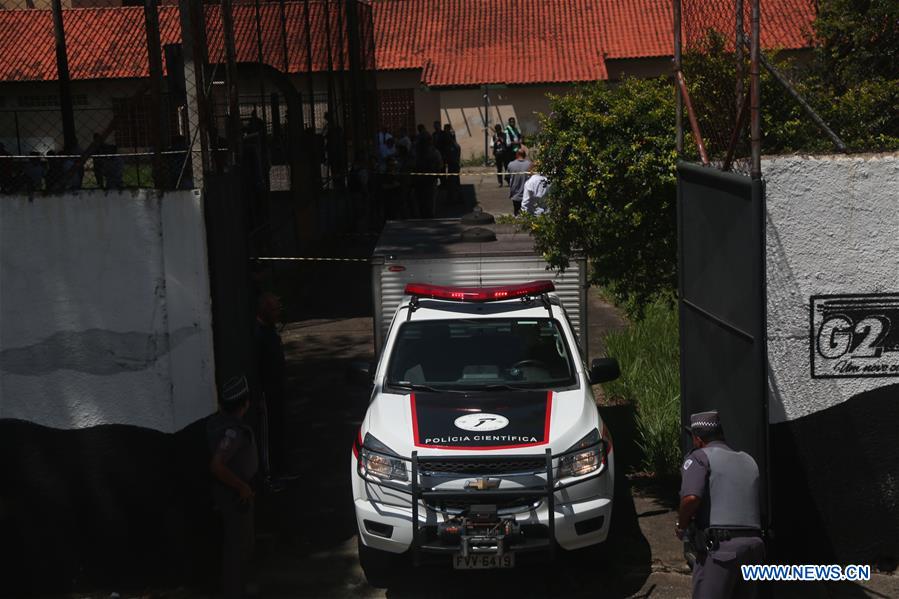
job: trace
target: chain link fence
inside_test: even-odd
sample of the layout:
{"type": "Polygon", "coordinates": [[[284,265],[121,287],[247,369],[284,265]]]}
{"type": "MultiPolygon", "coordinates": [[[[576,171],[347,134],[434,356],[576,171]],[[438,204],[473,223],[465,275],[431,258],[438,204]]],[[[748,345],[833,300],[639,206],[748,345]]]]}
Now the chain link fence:
{"type": "Polygon", "coordinates": [[[1,0],[0,9],[0,187],[4,193],[62,192],[67,190],[144,188],[165,189],[201,187],[204,175],[239,170],[253,191],[269,193],[321,190],[344,186],[349,155],[372,142],[375,127],[374,44],[371,5],[358,0],[215,0],[145,1],[135,6],[133,0],[1,0]]]}

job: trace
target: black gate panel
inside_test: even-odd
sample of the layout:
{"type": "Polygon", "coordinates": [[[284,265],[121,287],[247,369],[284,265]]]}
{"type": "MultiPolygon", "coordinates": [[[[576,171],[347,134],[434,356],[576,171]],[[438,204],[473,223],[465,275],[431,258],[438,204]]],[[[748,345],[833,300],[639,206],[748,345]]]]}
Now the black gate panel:
{"type": "MultiPolygon", "coordinates": [[[[762,477],[762,497],[763,525],[768,524],[768,467],[764,275],[764,195],[763,182],[710,168],[681,162],[678,166],[678,240],[682,421],[688,425],[690,413],[713,409],[719,410],[726,437],[731,447],[750,453],[758,463],[762,477]]],[[[690,439],[684,436],[684,451],[690,448],[690,439]]]]}
{"type": "Polygon", "coordinates": [[[223,175],[206,175],[204,194],[204,206],[210,274],[213,324],[213,333],[216,375],[218,384],[238,374],[253,375],[253,330],[255,307],[249,284],[249,273],[248,220],[249,208],[247,198],[252,197],[245,189],[246,180],[237,171],[223,175]]]}

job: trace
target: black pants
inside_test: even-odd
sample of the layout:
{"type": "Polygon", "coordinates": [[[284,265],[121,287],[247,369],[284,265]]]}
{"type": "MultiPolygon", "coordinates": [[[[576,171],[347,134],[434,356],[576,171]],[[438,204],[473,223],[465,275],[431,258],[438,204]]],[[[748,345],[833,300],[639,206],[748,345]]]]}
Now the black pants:
{"type": "Polygon", "coordinates": [[[424,219],[433,218],[435,209],[436,189],[436,180],[430,177],[416,177],[419,179],[414,186],[415,200],[418,210],[419,217],[424,219]]]}
{"type": "Polygon", "coordinates": [[[245,504],[240,504],[235,501],[219,503],[219,507],[222,519],[223,529],[222,576],[223,596],[227,599],[241,599],[244,595],[244,586],[247,581],[247,572],[254,545],[255,534],[254,527],[254,506],[252,500],[245,504]]]}
{"type": "Polygon", "coordinates": [[[516,216],[520,214],[521,210],[522,201],[520,200],[514,200],[512,201],[513,205],[513,215],[516,216]]]}
{"type": "MultiPolygon", "coordinates": [[[[504,179],[503,174],[506,170],[507,165],[506,158],[506,154],[494,154],[494,157],[496,165],[497,177],[497,181],[501,187],[504,179]]],[[[508,177],[505,178],[508,180],[508,177]]]]}

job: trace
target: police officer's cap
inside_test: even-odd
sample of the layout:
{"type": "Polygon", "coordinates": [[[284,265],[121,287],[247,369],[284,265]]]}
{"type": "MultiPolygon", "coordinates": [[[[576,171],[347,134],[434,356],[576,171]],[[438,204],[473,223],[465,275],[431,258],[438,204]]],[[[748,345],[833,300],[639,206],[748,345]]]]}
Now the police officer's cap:
{"type": "Polygon", "coordinates": [[[721,425],[718,411],[717,410],[695,413],[690,416],[690,432],[701,437],[721,433],[721,425]]]}
{"type": "Polygon", "coordinates": [[[245,376],[241,375],[228,380],[222,385],[221,394],[221,403],[226,406],[234,406],[246,400],[249,396],[249,387],[245,376]]]}

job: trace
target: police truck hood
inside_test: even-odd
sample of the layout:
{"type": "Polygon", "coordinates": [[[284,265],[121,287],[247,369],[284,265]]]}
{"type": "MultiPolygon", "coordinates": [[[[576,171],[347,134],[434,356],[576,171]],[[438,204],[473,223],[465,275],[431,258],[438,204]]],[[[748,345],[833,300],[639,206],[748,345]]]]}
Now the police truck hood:
{"type": "Polygon", "coordinates": [[[576,388],[562,391],[536,390],[417,391],[409,394],[381,393],[370,407],[367,420],[363,425],[364,432],[370,432],[394,451],[407,457],[416,450],[421,455],[460,453],[471,451],[523,454],[543,454],[548,446],[556,453],[566,450],[598,424],[598,414],[582,398],[583,391],[576,388]]]}

